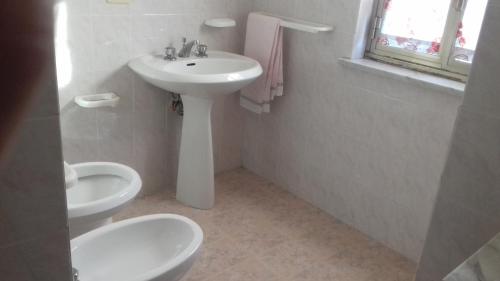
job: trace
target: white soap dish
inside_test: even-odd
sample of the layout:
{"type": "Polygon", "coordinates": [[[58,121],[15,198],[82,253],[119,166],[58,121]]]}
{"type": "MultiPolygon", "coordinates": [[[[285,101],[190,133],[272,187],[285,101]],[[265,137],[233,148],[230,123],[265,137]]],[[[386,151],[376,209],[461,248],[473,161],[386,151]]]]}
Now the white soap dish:
{"type": "Polygon", "coordinates": [[[228,18],[216,18],[212,19],[209,19],[205,21],[205,25],[212,27],[222,28],[225,27],[232,27],[236,26],[236,22],[234,19],[228,18]]]}
{"type": "Polygon", "coordinates": [[[101,94],[89,95],[75,97],[75,103],[82,107],[87,108],[111,107],[115,107],[118,103],[120,99],[120,97],[114,93],[105,93],[101,94]]]}

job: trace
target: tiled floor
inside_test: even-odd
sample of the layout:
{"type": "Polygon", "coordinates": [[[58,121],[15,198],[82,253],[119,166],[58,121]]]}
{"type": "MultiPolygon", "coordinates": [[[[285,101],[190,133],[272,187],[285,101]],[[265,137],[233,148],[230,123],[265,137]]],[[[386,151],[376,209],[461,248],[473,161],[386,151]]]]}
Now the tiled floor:
{"type": "Polygon", "coordinates": [[[155,213],[174,213],[184,215],[191,218],[201,225],[205,233],[204,249],[202,255],[183,281],[329,281],[412,281],[415,270],[415,264],[350,227],[267,181],[243,169],[239,169],[216,176],[216,207],[209,211],[191,209],[176,202],[173,194],[169,193],[138,199],[115,219],[121,219],[155,213]]]}

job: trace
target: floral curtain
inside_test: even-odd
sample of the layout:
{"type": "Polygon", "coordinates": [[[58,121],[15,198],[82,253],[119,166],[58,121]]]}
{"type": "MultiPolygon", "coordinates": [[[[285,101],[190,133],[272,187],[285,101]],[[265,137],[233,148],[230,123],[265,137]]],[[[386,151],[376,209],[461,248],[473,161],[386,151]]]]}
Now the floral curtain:
{"type": "MultiPolygon", "coordinates": [[[[400,49],[409,52],[434,56],[438,56],[441,50],[441,42],[446,26],[451,0],[384,0],[383,7],[384,13],[381,33],[377,40],[377,46],[390,47],[400,49]]],[[[469,0],[466,5],[462,20],[458,25],[456,31],[456,38],[454,47],[452,51],[452,58],[458,61],[471,63],[477,43],[488,0],[469,0]]]]}
{"type": "Polygon", "coordinates": [[[382,27],[382,32],[377,41],[378,45],[406,50],[406,51],[423,54],[434,55],[439,54],[442,38],[446,24],[450,4],[450,0],[385,0],[384,5],[384,17],[382,27]]]}
{"type": "Polygon", "coordinates": [[[452,58],[458,61],[469,63],[473,62],[472,61],[477,44],[488,0],[469,0],[464,12],[463,19],[458,26],[456,36],[455,47],[453,51],[452,58]]]}

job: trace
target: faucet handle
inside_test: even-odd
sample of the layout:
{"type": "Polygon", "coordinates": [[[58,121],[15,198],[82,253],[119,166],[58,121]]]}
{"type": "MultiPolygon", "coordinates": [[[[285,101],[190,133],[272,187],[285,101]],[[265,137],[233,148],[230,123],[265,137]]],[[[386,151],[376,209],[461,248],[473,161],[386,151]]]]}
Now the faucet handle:
{"type": "Polygon", "coordinates": [[[176,49],[174,47],[170,46],[165,48],[165,54],[164,58],[165,60],[169,60],[171,61],[176,60],[176,49]]]}
{"type": "Polygon", "coordinates": [[[207,54],[208,46],[205,44],[198,44],[196,49],[196,51],[197,49],[196,56],[201,57],[205,57],[209,56],[207,54]]]}
{"type": "Polygon", "coordinates": [[[184,47],[185,46],[187,42],[187,38],[186,37],[182,37],[182,42],[184,47]]]}

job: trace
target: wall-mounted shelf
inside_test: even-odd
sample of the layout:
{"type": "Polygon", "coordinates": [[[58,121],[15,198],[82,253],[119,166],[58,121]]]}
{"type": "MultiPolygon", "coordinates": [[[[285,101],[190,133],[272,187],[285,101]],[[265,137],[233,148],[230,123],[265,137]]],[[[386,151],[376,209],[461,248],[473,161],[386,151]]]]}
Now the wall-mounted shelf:
{"type": "Polygon", "coordinates": [[[236,22],[234,19],[228,18],[212,18],[214,19],[209,19],[204,22],[207,26],[219,28],[228,27],[232,27],[236,26],[236,22]]]}
{"type": "Polygon", "coordinates": [[[311,33],[328,32],[335,30],[333,26],[312,22],[302,20],[289,17],[281,16],[265,12],[258,12],[258,14],[274,17],[278,18],[282,20],[281,25],[282,27],[302,31],[311,33]]]}

